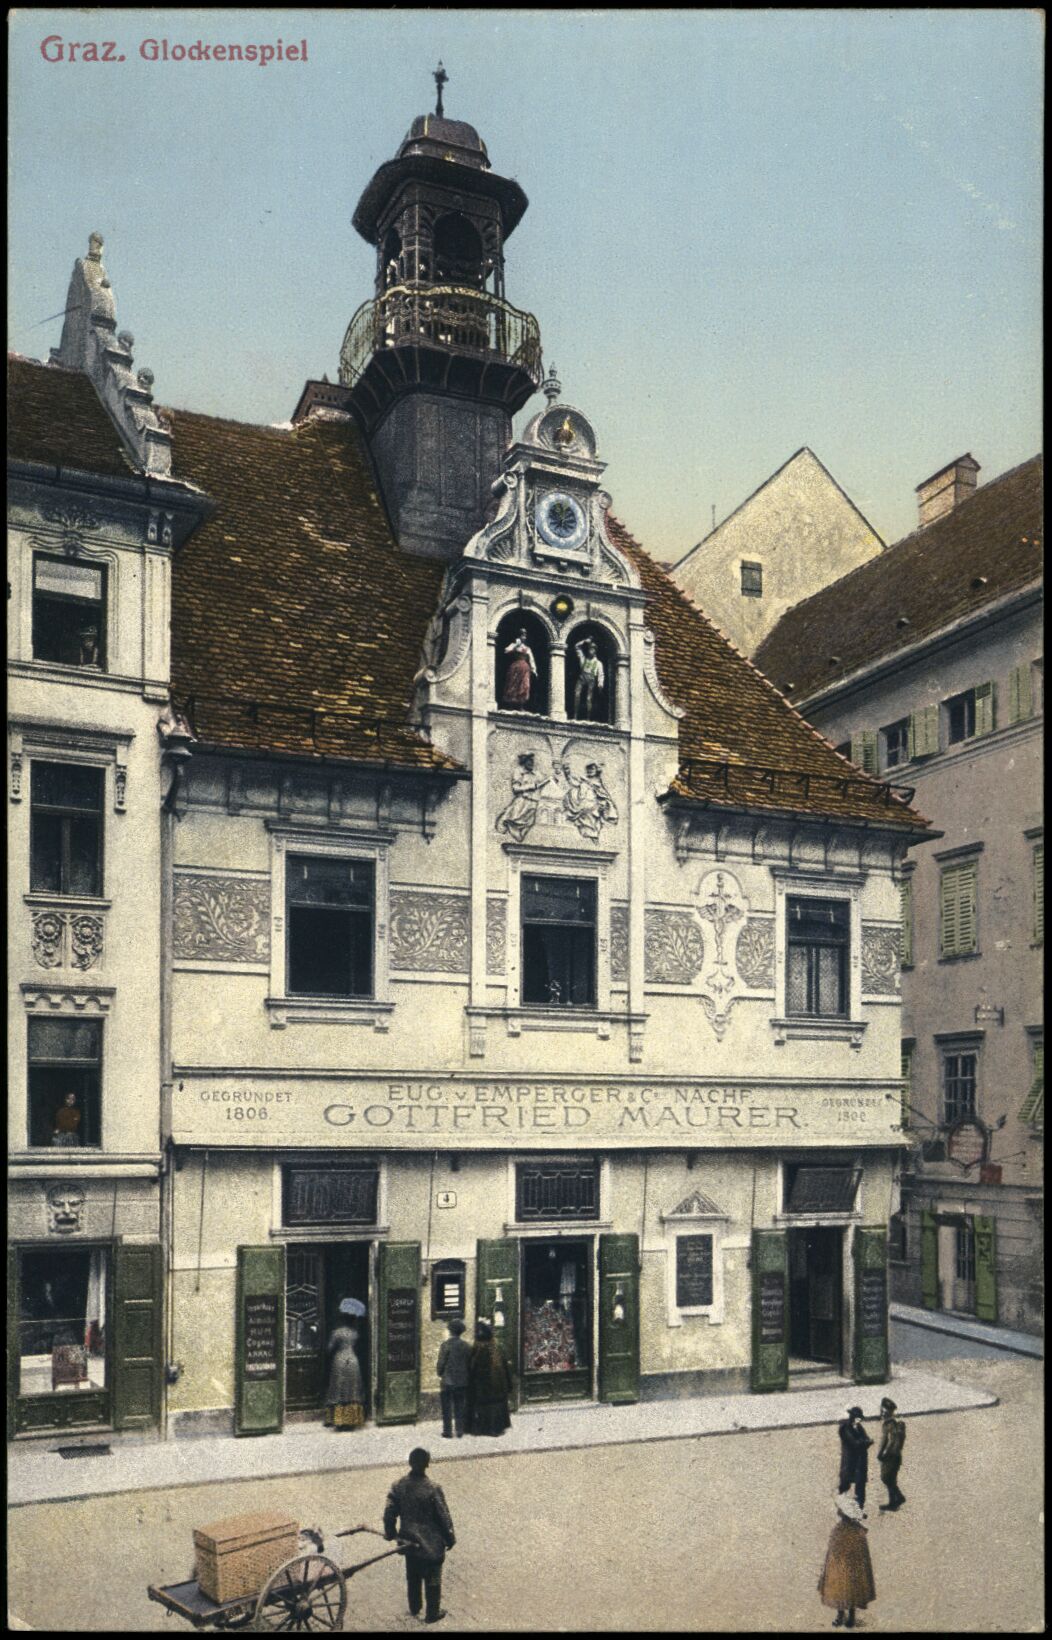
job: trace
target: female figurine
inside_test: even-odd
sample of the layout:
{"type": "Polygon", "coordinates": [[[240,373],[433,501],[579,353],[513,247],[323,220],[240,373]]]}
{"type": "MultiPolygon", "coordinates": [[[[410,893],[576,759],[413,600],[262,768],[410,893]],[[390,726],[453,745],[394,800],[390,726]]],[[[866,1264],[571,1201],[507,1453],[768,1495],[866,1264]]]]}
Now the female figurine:
{"type": "Polygon", "coordinates": [[[334,1329],[328,1341],[328,1352],[330,1359],[326,1397],[325,1423],[337,1430],[352,1430],[360,1428],[364,1423],[364,1402],[362,1374],[356,1351],[359,1334],[356,1327],[341,1324],[334,1329]]]}
{"type": "Polygon", "coordinates": [[[832,1627],[855,1627],[855,1608],[864,1607],[875,1599],[875,1587],[862,1508],[854,1497],[846,1491],[835,1496],[836,1519],[829,1541],[825,1563],[817,1587],[824,1606],[837,1608],[832,1627]]]}
{"type": "Polygon", "coordinates": [[[494,1339],[492,1325],[488,1320],[480,1319],[476,1322],[475,1338],[468,1369],[468,1425],[470,1434],[501,1436],[511,1423],[509,1401],[513,1386],[512,1374],[501,1345],[494,1339]]]}
{"type": "Polygon", "coordinates": [[[518,635],[505,649],[504,654],[512,656],[505,673],[501,701],[501,705],[517,709],[528,707],[532,686],[532,679],[537,677],[537,669],[534,657],[527,641],[527,632],[525,627],[519,629],[518,635]]]}

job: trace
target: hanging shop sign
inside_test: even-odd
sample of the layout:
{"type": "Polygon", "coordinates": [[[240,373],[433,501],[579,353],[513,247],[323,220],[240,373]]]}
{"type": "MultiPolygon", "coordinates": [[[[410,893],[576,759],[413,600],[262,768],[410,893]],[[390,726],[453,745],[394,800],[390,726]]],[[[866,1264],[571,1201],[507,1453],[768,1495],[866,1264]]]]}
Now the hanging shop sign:
{"type": "Polygon", "coordinates": [[[985,1161],[987,1152],[988,1133],[984,1125],[976,1119],[965,1119],[955,1124],[949,1131],[946,1141],[946,1158],[966,1170],[985,1161]]]}

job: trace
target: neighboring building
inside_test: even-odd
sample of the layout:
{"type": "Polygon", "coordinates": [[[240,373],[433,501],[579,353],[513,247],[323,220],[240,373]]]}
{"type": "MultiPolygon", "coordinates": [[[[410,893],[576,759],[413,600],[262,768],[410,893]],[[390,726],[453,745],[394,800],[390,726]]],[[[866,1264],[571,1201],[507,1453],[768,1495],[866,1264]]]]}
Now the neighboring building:
{"type": "Polygon", "coordinates": [[[1042,660],[1042,462],[1038,456],[976,490],[977,462],[968,454],[919,486],[920,528],[881,556],[792,609],[762,646],[756,662],[839,750],[869,772],[908,783],[943,835],[935,848],[924,848],[902,872],[903,1072],[914,1139],[896,1234],[894,1294],[903,1299],[1039,1332],[1042,1324],[1043,1118],[1042,948],[1043,944],[1042,660]]]}
{"type": "MultiPolygon", "coordinates": [[[[510,447],[510,417],[542,382],[537,323],[503,298],[503,244],[526,205],[520,190],[492,173],[472,127],[428,116],[366,188],[354,221],[378,251],[377,296],[351,321],[339,384],[308,382],[290,428],[258,427],[170,411],[174,473],[215,507],[179,550],[172,589],[172,731],[193,755],[169,790],[163,820],[168,910],[162,1098],[169,1270],[163,1349],[142,1366],[165,1378],[168,1432],[264,1432],[322,1409],[326,1337],[345,1298],[358,1301],[370,1414],[409,1423],[438,1405],[434,1363],[448,1314],[490,1315],[514,1362],[523,1401],[636,1399],[732,1388],[772,1389],[819,1365],[861,1383],[887,1378],[886,1235],[902,1145],[899,1000],[885,958],[897,939],[899,869],[928,824],[882,783],[851,769],[716,632],[610,513],[593,426],[548,377],[545,406],[510,447]]],[[[28,365],[30,395],[74,376],[28,365]]],[[[54,442],[77,435],[58,401],[49,416],[54,442]]],[[[126,1059],[139,1076],[154,1017],[126,1059]]]]}
{"type": "Polygon", "coordinates": [[[9,561],[8,616],[9,758],[9,1424],[22,1433],[91,1427],[150,1428],[159,1418],[162,1321],[161,952],[162,916],[161,803],[167,778],[157,726],[168,698],[171,559],[203,511],[198,493],[170,477],[170,437],[151,407],[148,372],[131,372],[131,337],[115,334],[112,299],[101,269],[101,241],[93,239],[89,256],[76,267],[56,366],[13,360],[9,371],[9,561]],[[74,357],[86,374],[60,365],[74,357]]]}
{"type": "Polygon", "coordinates": [[[885,544],[811,450],[804,447],[678,562],[670,572],[676,582],[744,655],[752,656],[790,606],[880,554],[885,544]]]}

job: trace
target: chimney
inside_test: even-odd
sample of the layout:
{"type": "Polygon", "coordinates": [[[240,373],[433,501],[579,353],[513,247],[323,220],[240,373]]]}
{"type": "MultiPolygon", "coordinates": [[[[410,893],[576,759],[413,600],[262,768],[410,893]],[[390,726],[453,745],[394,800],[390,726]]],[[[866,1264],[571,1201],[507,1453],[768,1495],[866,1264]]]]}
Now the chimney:
{"type": "Polygon", "coordinates": [[[923,528],[950,512],[974,493],[980,467],[970,453],[966,453],[916,487],[919,512],[919,527],[923,528]]]}

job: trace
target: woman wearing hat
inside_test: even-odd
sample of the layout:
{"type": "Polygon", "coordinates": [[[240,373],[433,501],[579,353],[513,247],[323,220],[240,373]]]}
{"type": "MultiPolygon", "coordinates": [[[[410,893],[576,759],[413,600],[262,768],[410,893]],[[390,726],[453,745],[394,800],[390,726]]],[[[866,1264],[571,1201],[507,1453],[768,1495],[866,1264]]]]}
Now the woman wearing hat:
{"type": "Polygon", "coordinates": [[[359,1333],[353,1321],[359,1311],[350,1309],[359,1301],[343,1300],[339,1310],[351,1318],[351,1324],[342,1323],[336,1326],[330,1336],[327,1347],[330,1360],[326,1396],[325,1423],[337,1430],[352,1430],[360,1428],[365,1422],[363,1380],[356,1349],[359,1333]]]}
{"type": "Polygon", "coordinates": [[[471,1350],[468,1387],[469,1431],[473,1434],[499,1436],[510,1426],[509,1398],[513,1388],[511,1371],[500,1344],[494,1339],[492,1326],[489,1320],[481,1319],[476,1322],[476,1340],[471,1350]]]}
{"type": "Polygon", "coordinates": [[[855,1627],[855,1608],[863,1608],[875,1599],[875,1588],[863,1512],[856,1500],[847,1493],[835,1495],[836,1520],[830,1536],[824,1567],[818,1583],[818,1590],[823,1605],[837,1609],[832,1626],[855,1627]]]}

